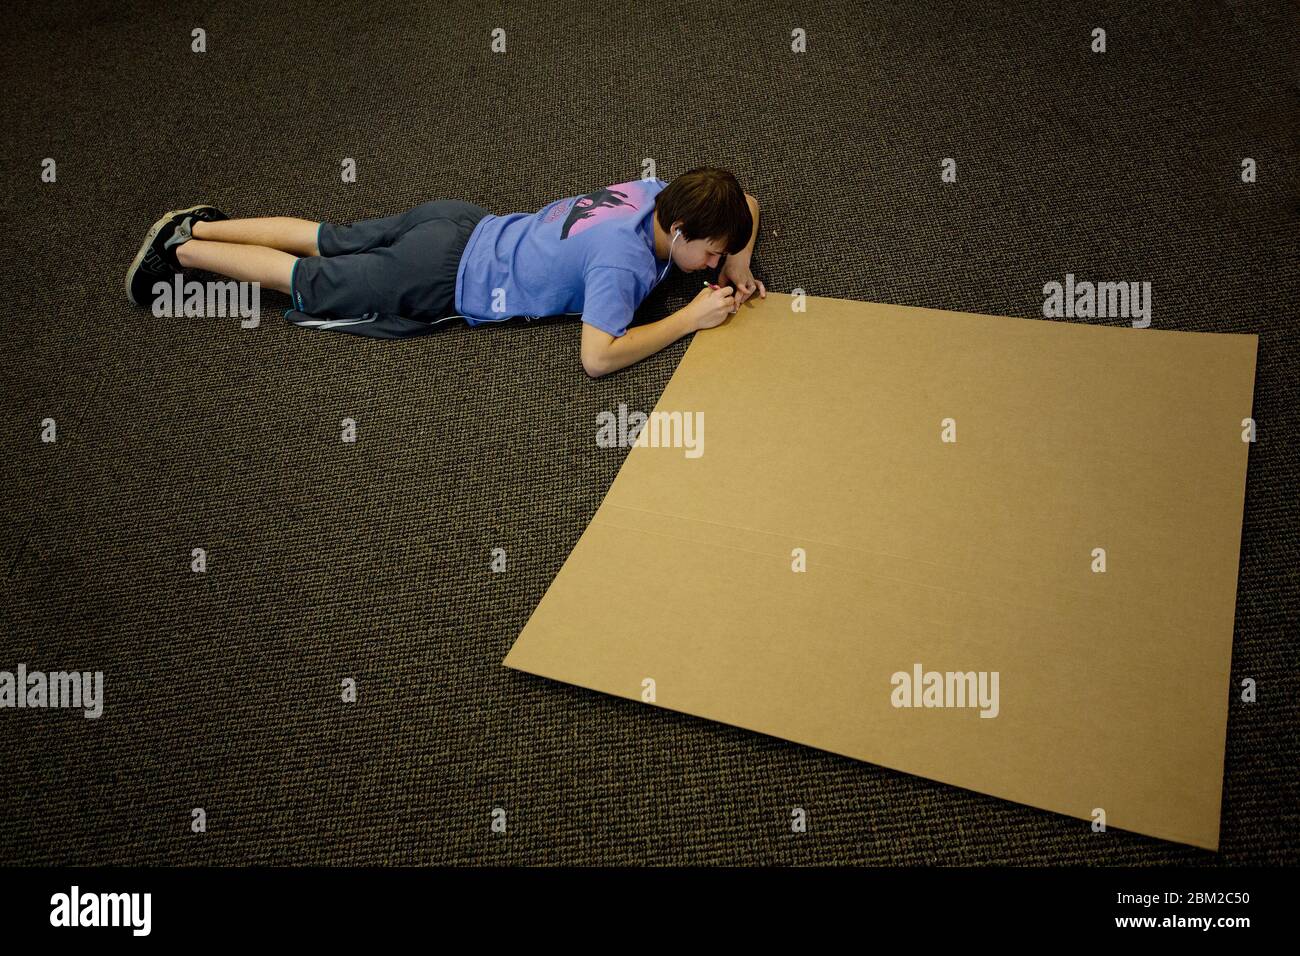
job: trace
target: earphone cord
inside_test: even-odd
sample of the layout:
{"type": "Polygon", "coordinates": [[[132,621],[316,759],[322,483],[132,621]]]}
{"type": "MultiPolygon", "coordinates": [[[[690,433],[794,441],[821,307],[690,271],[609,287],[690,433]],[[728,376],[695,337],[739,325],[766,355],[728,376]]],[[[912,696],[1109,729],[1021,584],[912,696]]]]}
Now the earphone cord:
{"type": "Polygon", "coordinates": [[[674,237],[670,246],[670,253],[668,258],[668,262],[664,269],[661,273],[657,282],[662,281],[672,264],[671,253],[672,249],[677,237],[681,235],[681,230],[679,229],[675,231],[674,237]]]}

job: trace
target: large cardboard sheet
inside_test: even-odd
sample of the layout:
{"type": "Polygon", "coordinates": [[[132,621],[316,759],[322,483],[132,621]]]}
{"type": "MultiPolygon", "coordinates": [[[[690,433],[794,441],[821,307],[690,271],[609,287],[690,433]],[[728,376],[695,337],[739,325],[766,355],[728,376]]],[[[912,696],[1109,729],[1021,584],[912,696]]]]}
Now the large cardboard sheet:
{"type": "Polygon", "coordinates": [[[697,334],[653,412],[682,412],[704,429],[692,435],[646,424],[605,499],[504,661],[510,668],[722,722],[1065,815],[1166,839],[1217,850],[1238,566],[1257,337],[999,317],[810,297],[805,312],[792,311],[792,297],[772,293],[713,330],[697,334]]]}

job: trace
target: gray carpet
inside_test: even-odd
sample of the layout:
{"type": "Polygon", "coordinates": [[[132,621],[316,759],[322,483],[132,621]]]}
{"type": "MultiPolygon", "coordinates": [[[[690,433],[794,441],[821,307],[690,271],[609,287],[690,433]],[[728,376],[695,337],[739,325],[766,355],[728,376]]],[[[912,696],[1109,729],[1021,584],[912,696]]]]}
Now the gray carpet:
{"type": "MultiPolygon", "coordinates": [[[[3,355],[0,668],[104,670],[107,704],[98,721],[74,712],[0,711],[0,862],[27,864],[457,863],[1293,864],[1300,860],[1297,778],[1297,344],[1296,7],[1278,2],[1189,11],[1185,4],[936,4],[832,2],[723,8],[672,2],[597,10],[584,4],[358,3],[333,13],[267,4],[114,3],[12,6],[3,38],[3,355]],[[1012,316],[1041,317],[1043,282],[1075,276],[1154,283],[1154,328],[1260,335],[1232,679],[1258,681],[1259,702],[1231,704],[1219,854],[1110,830],[714,723],[534,678],[499,665],[613,481],[627,450],[594,447],[598,411],[653,406],[690,340],[596,382],[581,373],[577,319],[446,329],[419,341],[381,342],[286,325],[287,297],[267,292],[259,330],[221,319],[157,319],[125,302],[120,279],[147,226],[165,209],[209,200],[235,216],[291,215],[344,223],[451,196],[509,213],[641,175],[647,156],[665,181],[702,163],[729,167],[764,206],[755,270],[774,290],[1012,316]],[[809,833],[789,834],[790,807],[808,810],[809,833]],[[958,160],[958,184],[938,183],[941,158],[958,160]],[[1239,182],[1241,157],[1258,160],[1258,183],[1239,182]],[[341,679],[359,681],[359,703],[339,702],[341,679]],[[1088,51],[1093,26],[1108,29],[1108,52],[1088,51]],[[192,548],[208,550],[208,573],[188,571],[192,548]],[[188,52],[193,27],[207,30],[208,53],[188,52]],[[357,159],[359,182],[339,182],[342,158],[357,159]],[[359,442],[338,441],[342,418],[357,420],[359,442]],[[508,54],[489,52],[492,28],[506,29],[508,54]],[[207,810],[208,833],[190,833],[192,807],[207,810]],[[492,807],[506,809],[508,833],[490,833],[492,807]],[[790,31],[806,29],[808,53],[790,53],[790,31]],[[494,547],[507,549],[508,573],[488,569],[494,547]],[[57,183],[39,182],[44,157],[57,159],[57,183]],[[57,444],[38,440],[43,419],[57,421],[57,444]]],[[[658,320],[693,297],[698,278],[676,273],[643,306],[638,320],[658,320]]]]}

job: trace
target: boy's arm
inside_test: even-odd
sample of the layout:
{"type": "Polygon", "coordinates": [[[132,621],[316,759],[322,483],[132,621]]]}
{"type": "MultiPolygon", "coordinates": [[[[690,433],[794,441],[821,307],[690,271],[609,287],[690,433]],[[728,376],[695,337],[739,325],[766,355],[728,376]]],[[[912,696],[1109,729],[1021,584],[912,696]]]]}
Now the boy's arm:
{"type": "Polygon", "coordinates": [[[752,228],[750,237],[744,248],[735,254],[728,257],[719,273],[719,283],[729,282],[735,287],[737,305],[742,304],[757,292],[761,297],[766,298],[766,289],[763,283],[755,279],[751,271],[752,255],[759,231],[759,206],[756,198],[746,193],[746,200],[751,212],[752,220],[752,228]]]}
{"type": "Polygon", "coordinates": [[[745,248],[729,258],[740,259],[747,263],[751,262],[753,251],[759,231],[760,208],[757,199],[752,195],[745,193],[746,200],[750,210],[753,222],[751,235],[745,248]]]}
{"type": "Polygon", "coordinates": [[[688,306],[659,321],[629,328],[623,335],[617,338],[602,330],[584,322],[582,326],[581,357],[583,368],[590,377],[597,378],[630,365],[664,348],[690,332],[696,331],[693,316],[688,306]]]}

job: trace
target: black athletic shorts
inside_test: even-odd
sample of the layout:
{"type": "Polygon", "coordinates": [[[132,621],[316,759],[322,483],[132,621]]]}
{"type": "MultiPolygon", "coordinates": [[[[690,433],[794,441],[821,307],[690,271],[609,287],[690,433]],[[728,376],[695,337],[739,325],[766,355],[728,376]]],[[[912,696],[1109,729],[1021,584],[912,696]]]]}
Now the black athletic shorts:
{"type": "Polygon", "coordinates": [[[294,264],[290,284],[293,307],[284,314],[287,320],[299,326],[352,333],[375,338],[403,338],[432,332],[443,322],[457,317],[455,305],[456,278],[461,255],[475,226],[489,211],[460,200],[434,200],[394,216],[360,221],[346,226],[321,223],[317,241],[320,256],[302,257],[294,264]]]}

